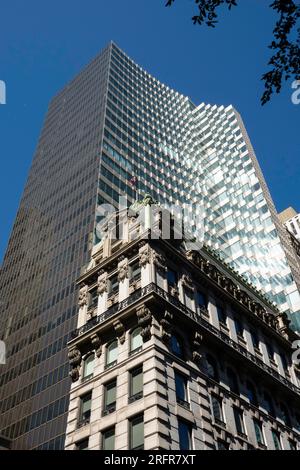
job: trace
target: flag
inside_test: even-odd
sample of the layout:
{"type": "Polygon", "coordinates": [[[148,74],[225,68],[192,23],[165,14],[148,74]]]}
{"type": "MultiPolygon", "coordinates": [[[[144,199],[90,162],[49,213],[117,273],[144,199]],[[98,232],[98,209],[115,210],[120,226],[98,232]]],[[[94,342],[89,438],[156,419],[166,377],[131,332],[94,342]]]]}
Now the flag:
{"type": "Polygon", "coordinates": [[[136,176],[132,176],[134,177],[130,178],[129,183],[132,187],[136,187],[137,185],[137,178],[136,176]]]}

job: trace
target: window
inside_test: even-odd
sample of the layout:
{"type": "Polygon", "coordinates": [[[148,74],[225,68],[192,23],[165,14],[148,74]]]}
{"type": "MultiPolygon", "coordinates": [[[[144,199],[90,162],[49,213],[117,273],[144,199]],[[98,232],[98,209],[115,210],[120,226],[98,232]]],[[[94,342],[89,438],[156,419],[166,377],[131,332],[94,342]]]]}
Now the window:
{"type": "Polygon", "coordinates": [[[94,354],[90,354],[84,361],[83,370],[83,379],[86,380],[89,378],[91,378],[93,374],[94,364],[94,354]]]}
{"type": "Polygon", "coordinates": [[[284,422],[286,426],[291,427],[291,422],[289,412],[286,406],[282,403],[280,405],[280,416],[281,418],[284,422]]]}
{"type": "Polygon", "coordinates": [[[217,364],[215,360],[211,355],[207,355],[206,359],[207,367],[207,372],[210,378],[214,379],[214,380],[219,382],[219,377],[217,364]]]}
{"type": "Polygon", "coordinates": [[[275,450],[280,450],[282,449],[281,445],[280,434],[274,430],[272,430],[273,443],[274,443],[275,450]]]}
{"type": "Polygon", "coordinates": [[[256,420],[254,420],[254,426],[257,443],[260,445],[264,445],[264,438],[262,428],[262,426],[260,422],[256,420]]]}
{"type": "Polygon", "coordinates": [[[144,445],[144,428],[143,415],[140,415],[133,418],[129,421],[129,446],[131,450],[139,450],[143,449],[144,445]]]}
{"type": "Polygon", "coordinates": [[[227,317],[225,312],[223,308],[219,306],[217,306],[217,313],[219,322],[222,326],[226,326],[227,321],[227,317]]]}
{"type": "Polygon", "coordinates": [[[116,380],[114,380],[103,386],[105,387],[104,388],[104,400],[103,415],[106,415],[111,413],[115,411],[116,409],[116,380]]]}
{"type": "Polygon", "coordinates": [[[97,306],[98,300],[98,295],[97,288],[92,290],[91,290],[89,294],[89,308],[95,308],[97,306]]]}
{"type": "Polygon", "coordinates": [[[235,420],[236,430],[238,435],[245,435],[245,430],[243,416],[243,412],[237,408],[235,407],[233,407],[234,418],[235,420]]]}
{"type": "Polygon", "coordinates": [[[171,337],[171,349],[172,353],[181,358],[183,357],[183,352],[182,343],[180,339],[177,336],[173,335],[171,337]]]}
{"type": "Polygon", "coordinates": [[[129,403],[130,403],[139,399],[142,398],[143,394],[143,370],[142,366],[139,366],[129,372],[129,388],[130,386],[129,393],[129,403]]]}
{"type": "Polygon", "coordinates": [[[246,383],[247,396],[250,403],[255,406],[258,406],[258,402],[256,393],[255,388],[252,383],[251,384],[248,380],[246,383]]]}
{"type": "Polygon", "coordinates": [[[224,424],[224,420],[222,403],[222,399],[215,396],[212,396],[211,399],[212,411],[215,423],[224,424]]]}
{"type": "Polygon", "coordinates": [[[185,421],[179,420],[178,423],[179,440],[179,444],[180,450],[191,450],[192,448],[192,435],[191,426],[187,423],[185,421]]]}
{"type": "Polygon", "coordinates": [[[274,361],[274,351],[272,345],[268,342],[266,342],[266,347],[269,359],[271,360],[269,361],[274,361]]]}
{"type": "Polygon", "coordinates": [[[176,272],[170,269],[168,269],[167,274],[167,281],[169,286],[173,287],[177,287],[178,277],[176,272]]]}
{"type": "Polygon", "coordinates": [[[228,384],[231,391],[232,392],[236,394],[240,394],[239,389],[238,380],[236,375],[232,369],[228,368],[227,370],[228,384]]]}
{"type": "Polygon", "coordinates": [[[139,261],[138,261],[134,263],[130,266],[131,277],[131,281],[137,280],[140,279],[141,275],[141,268],[139,264],[139,261]]]}
{"type": "Polygon", "coordinates": [[[251,334],[251,335],[253,346],[255,349],[259,350],[260,343],[259,338],[256,332],[252,331],[251,334]]]}
{"type": "Polygon", "coordinates": [[[118,279],[118,275],[115,275],[110,278],[110,294],[113,294],[117,292],[118,290],[119,284],[118,279]]]}
{"type": "Polygon", "coordinates": [[[273,402],[270,396],[267,392],[264,392],[263,399],[263,404],[265,409],[270,415],[275,416],[274,405],[273,407],[273,402]]]}
{"type": "Polygon", "coordinates": [[[187,394],[187,381],[186,377],[181,374],[177,372],[175,372],[175,381],[176,397],[177,403],[185,407],[185,408],[189,408],[189,406],[187,394]]]}
{"type": "Polygon", "coordinates": [[[196,296],[197,305],[200,307],[207,309],[208,303],[207,304],[207,299],[206,295],[199,291],[197,291],[196,296]]]}
{"type": "Polygon", "coordinates": [[[291,440],[289,440],[290,451],[291,450],[297,450],[297,445],[295,441],[291,440]]]}
{"type": "Polygon", "coordinates": [[[82,426],[89,423],[90,419],[91,411],[91,403],[92,393],[90,392],[80,398],[80,411],[78,425],[82,426]]]}
{"type": "Polygon", "coordinates": [[[141,350],[142,349],[143,341],[141,334],[142,329],[141,327],[137,327],[139,328],[135,328],[131,333],[130,338],[130,354],[135,353],[141,350]]]}
{"type": "Polygon", "coordinates": [[[244,336],[244,328],[242,324],[239,319],[236,318],[235,321],[235,325],[236,333],[238,337],[243,338],[244,336]]]}
{"type": "Polygon", "coordinates": [[[228,450],[230,449],[229,444],[228,442],[218,439],[217,442],[217,450],[228,450]]]}
{"type": "Polygon", "coordinates": [[[81,441],[77,443],[76,444],[76,450],[88,450],[89,440],[90,439],[85,439],[81,441]]]}
{"type": "Polygon", "coordinates": [[[102,432],[102,450],[114,450],[115,448],[115,428],[113,427],[102,432]]]}
{"type": "Polygon", "coordinates": [[[114,366],[116,364],[117,364],[118,349],[118,345],[117,340],[112,341],[107,347],[106,354],[106,368],[114,366]]]}

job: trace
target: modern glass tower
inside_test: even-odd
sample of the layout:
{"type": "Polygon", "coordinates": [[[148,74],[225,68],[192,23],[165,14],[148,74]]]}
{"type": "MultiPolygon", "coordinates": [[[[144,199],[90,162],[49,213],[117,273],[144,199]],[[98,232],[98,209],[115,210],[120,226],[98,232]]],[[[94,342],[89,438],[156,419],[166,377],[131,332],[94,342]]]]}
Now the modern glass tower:
{"type": "MultiPolygon", "coordinates": [[[[119,195],[127,195],[129,205],[140,194],[149,193],[162,204],[192,204],[195,208],[204,207],[205,242],[216,250],[240,272],[272,298],[281,308],[289,312],[295,326],[299,325],[300,297],[297,289],[300,285],[299,265],[284,230],[278,221],[274,206],[240,117],[231,106],[226,108],[201,104],[198,108],[186,97],[162,84],[136,64],[112,42],[51,101],[0,273],[0,293],[2,304],[0,323],[0,336],[7,344],[7,365],[0,368],[0,433],[12,440],[12,449],[63,448],[70,383],[66,344],[76,326],[77,292],[73,289],[81,267],[89,261],[91,248],[98,239],[95,227],[99,219],[97,208],[103,203],[118,204],[119,195]]],[[[200,228],[196,223],[194,227],[196,235],[200,228]]]]}

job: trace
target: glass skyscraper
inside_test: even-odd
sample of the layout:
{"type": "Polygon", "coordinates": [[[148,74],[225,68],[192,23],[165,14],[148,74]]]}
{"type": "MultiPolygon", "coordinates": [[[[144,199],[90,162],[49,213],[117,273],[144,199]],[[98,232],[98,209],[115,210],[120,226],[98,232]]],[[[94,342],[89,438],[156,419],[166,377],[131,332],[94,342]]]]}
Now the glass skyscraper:
{"type": "MultiPolygon", "coordinates": [[[[2,312],[0,319],[0,333],[7,346],[7,365],[1,366],[0,389],[0,432],[12,440],[12,448],[39,449],[63,448],[70,383],[66,344],[76,326],[77,293],[74,287],[82,266],[89,262],[92,245],[99,241],[95,227],[99,219],[96,208],[103,203],[118,204],[119,195],[127,195],[129,205],[141,194],[149,193],[162,204],[192,204],[195,209],[202,204],[204,211],[205,242],[217,251],[251,282],[267,294],[283,309],[290,312],[294,325],[299,327],[300,305],[297,287],[300,283],[299,264],[283,228],[277,219],[277,214],[240,117],[231,106],[227,108],[207,105],[195,106],[190,99],[162,84],[136,64],[111,42],[94,60],[51,101],[0,273],[2,312]],[[130,184],[134,176],[136,184],[130,184]]],[[[193,231],[200,231],[196,223],[193,231]]]]}

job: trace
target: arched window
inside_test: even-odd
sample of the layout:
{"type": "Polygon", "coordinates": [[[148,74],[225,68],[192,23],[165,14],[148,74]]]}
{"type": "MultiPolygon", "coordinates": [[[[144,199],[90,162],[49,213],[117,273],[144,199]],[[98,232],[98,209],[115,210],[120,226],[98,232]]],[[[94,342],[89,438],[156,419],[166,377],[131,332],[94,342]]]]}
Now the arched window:
{"type": "Polygon", "coordinates": [[[273,416],[275,415],[275,411],[274,409],[273,402],[270,396],[267,392],[264,392],[264,398],[263,403],[264,407],[269,414],[273,416]]]}
{"type": "Polygon", "coordinates": [[[208,376],[218,382],[219,382],[219,375],[218,370],[217,363],[213,357],[209,354],[206,356],[207,370],[208,376]]]}
{"type": "Polygon", "coordinates": [[[247,381],[246,385],[247,391],[247,396],[249,400],[250,403],[255,406],[258,406],[258,402],[255,388],[251,382],[247,381]]]}
{"type": "Polygon", "coordinates": [[[93,375],[94,365],[94,354],[90,354],[85,358],[83,366],[83,379],[85,379],[85,380],[93,375]]]}
{"type": "Polygon", "coordinates": [[[282,403],[280,405],[280,416],[281,418],[287,426],[291,427],[291,423],[290,416],[289,412],[286,406],[282,403]]]}
{"type": "Polygon", "coordinates": [[[114,366],[117,362],[118,350],[118,344],[117,340],[115,340],[113,341],[107,345],[106,352],[106,368],[114,366]]]}
{"type": "Polygon", "coordinates": [[[227,369],[228,384],[230,389],[233,393],[238,394],[240,393],[239,388],[238,380],[236,375],[234,371],[230,368],[227,369]]]}
{"type": "Polygon", "coordinates": [[[172,335],[171,338],[171,351],[177,356],[181,358],[183,357],[183,348],[181,339],[176,336],[177,335],[172,335]]]}
{"type": "Polygon", "coordinates": [[[141,327],[137,327],[131,332],[130,339],[130,353],[134,353],[139,351],[142,349],[143,341],[141,334],[142,329],[141,327]]]}

